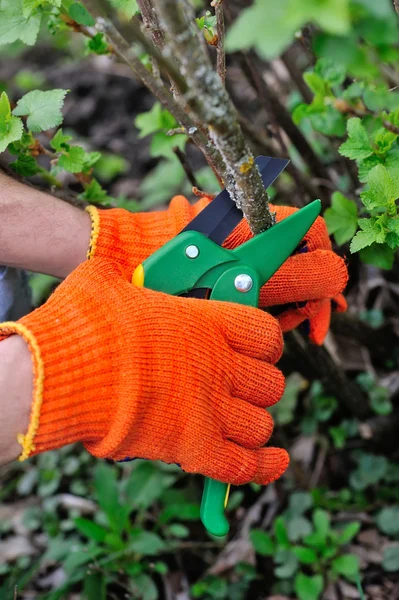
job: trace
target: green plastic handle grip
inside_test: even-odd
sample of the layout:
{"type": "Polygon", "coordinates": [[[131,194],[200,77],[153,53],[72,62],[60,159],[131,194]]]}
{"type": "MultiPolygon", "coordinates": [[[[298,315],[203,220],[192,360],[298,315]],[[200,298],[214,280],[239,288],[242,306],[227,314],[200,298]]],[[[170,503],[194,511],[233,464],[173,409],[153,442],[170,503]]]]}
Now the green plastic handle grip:
{"type": "MultiPolygon", "coordinates": [[[[256,307],[258,306],[260,287],[260,276],[256,270],[247,265],[239,265],[226,270],[219,278],[215,284],[211,294],[210,299],[237,303],[256,307]],[[238,291],[235,286],[236,276],[248,275],[252,282],[252,286],[249,291],[244,292],[238,291]]],[[[200,514],[201,520],[208,532],[215,536],[221,537],[226,535],[229,530],[229,524],[225,514],[225,509],[227,504],[230,487],[230,485],[210,478],[206,478],[202,497],[200,514]]]]}

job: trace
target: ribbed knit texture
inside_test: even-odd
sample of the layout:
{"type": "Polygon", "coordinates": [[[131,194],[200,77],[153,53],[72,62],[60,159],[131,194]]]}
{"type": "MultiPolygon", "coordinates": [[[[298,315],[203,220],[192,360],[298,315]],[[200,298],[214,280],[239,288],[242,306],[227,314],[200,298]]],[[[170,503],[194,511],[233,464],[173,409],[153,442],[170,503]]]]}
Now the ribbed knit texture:
{"type": "MultiPolygon", "coordinates": [[[[333,252],[331,243],[324,220],[320,216],[304,238],[304,244],[300,252],[290,257],[262,289],[260,296],[260,307],[290,305],[278,317],[284,332],[296,327],[305,321],[309,321],[309,337],[315,344],[322,344],[329,328],[331,313],[331,299],[335,309],[342,312],[346,310],[346,302],[341,293],[347,285],[348,274],[344,260],[333,252]]],[[[136,266],[175,235],[209,203],[209,198],[202,198],[192,206],[184,196],[176,196],[171,202],[168,210],[150,213],[129,213],[123,209],[101,210],[92,213],[93,231],[90,256],[111,258],[119,262],[126,270],[127,276],[130,278],[136,266]]],[[[227,239],[223,245],[228,248],[234,248],[248,240],[252,235],[247,223],[243,220],[227,239]]],[[[287,217],[298,209],[292,207],[271,205],[272,211],[276,212],[277,222],[287,217]]]]}
{"type": "Polygon", "coordinates": [[[288,454],[282,449],[262,448],[272,434],[273,420],[265,408],[277,402],[283,393],[284,377],[274,365],[282,353],[282,336],[280,327],[273,317],[254,308],[227,303],[174,297],[134,286],[123,276],[121,267],[104,259],[94,259],[81,265],[58,288],[45,304],[18,322],[0,325],[1,337],[17,332],[29,341],[35,367],[35,387],[31,424],[23,439],[25,456],[60,447],[80,440],[94,456],[119,460],[138,457],[180,464],[184,470],[203,474],[226,482],[238,484],[250,481],[266,484],[280,476],[288,465],[288,454]]]}

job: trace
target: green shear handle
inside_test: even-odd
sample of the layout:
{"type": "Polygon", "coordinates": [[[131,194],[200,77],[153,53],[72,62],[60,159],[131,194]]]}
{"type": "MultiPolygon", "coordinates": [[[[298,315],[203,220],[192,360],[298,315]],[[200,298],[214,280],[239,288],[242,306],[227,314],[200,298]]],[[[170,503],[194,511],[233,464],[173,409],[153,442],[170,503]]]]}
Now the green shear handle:
{"type": "MultiPolygon", "coordinates": [[[[185,231],[174,238],[146,260],[135,270],[132,283],[174,295],[186,293],[197,288],[211,289],[210,299],[226,301],[257,307],[260,289],[272,276],[296,248],[319,214],[320,210],[320,201],[314,201],[274,226],[233,250],[226,250],[196,231],[185,231]]],[[[201,518],[207,530],[216,537],[228,534],[229,525],[224,513],[228,492],[228,484],[210,479],[206,479],[201,508],[201,518]]]]}

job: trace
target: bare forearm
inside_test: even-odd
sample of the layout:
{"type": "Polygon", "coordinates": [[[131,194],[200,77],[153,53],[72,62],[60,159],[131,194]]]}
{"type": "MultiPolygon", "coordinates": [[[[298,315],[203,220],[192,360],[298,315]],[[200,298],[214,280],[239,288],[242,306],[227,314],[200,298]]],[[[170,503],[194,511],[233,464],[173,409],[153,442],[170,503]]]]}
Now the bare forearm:
{"type": "Polygon", "coordinates": [[[0,466],[18,458],[21,453],[21,447],[17,440],[18,434],[27,432],[31,407],[33,384],[32,362],[28,346],[21,336],[13,335],[0,343],[0,466]]]}
{"type": "Polygon", "coordinates": [[[76,267],[85,260],[90,236],[90,219],[88,214],[65,202],[15,181],[0,172],[0,264],[17,267],[65,278],[76,267]]]}

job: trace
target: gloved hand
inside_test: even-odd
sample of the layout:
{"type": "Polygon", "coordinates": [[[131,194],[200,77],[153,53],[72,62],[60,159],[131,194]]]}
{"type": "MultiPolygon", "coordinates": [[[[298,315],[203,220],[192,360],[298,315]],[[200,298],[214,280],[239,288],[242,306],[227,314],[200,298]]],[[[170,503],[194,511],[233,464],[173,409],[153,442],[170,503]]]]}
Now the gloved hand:
{"type": "Polygon", "coordinates": [[[277,402],[283,393],[284,377],[274,365],[282,353],[282,336],[280,327],[273,317],[254,308],[228,303],[175,297],[133,286],[126,278],[119,264],[103,259],[95,259],[79,266],[58,288],[45,304],[16,323],[0,323],[0,338],[17,332],[29,343],[35,372],[34,395],[29,430],[18,438],[23,447],[22,458],[81,440],[89,452],[98,457],[120,460],[139,457],[179,464],[185,471],[196,472],[223,481],[238,484],[252,481],[265,485],[281,476],[290,461],[284,449],[264,447],[272,432],[273,420],[264,408],[277,402]]]}
{"type": "MultiPolygon", "coordinates": [[[[277,317],[284,332],[290,330],[302,324],[306,326],[307,332],[312,342],[321,345],[329,329],[332,307],[338,312],[344,312],[348,306],[342,292],[346,286],[348,278],[347,268],[343,259],[333,252],[332,246],[324,219],[319,216],[308,232],[297,250],[280,268],[261,290],[259,304],[262,307],[280,306],[281,311],[277,317]]],[[[243,220],[225,242],[226,247],[233,248],[245,242],[252,236],[247,222],[243,220]]],[[[276,213],[276,218],[279,222],[299,209],[283,206],[271,206],[272,210],[276,213]]]]}
{"type": "MultiPolygon", "coordinates": [[[[278,318],[284,332],[304,323],[307,327],[310,338],[315,344],[322,344],[329,328],[332,303],[338,311],[346,311],[346,302],[341,293],[345,288],[348,276],[344,261],[332,251],[332,247],[324,220],[320,216],[304,238],[304,243],[296,254],[290,257],[261,290],[260,307],[280,306],[281,310],[278,318]]],[[[210,202],[205,197],[192,206],[182,195],[173,198],[167,211],[131,214],[121,209],[99,210],[93,207],[89,207],[92,223],[92,236],[88,256],[112,258],[122,264],[129,279],[136,266],[179,232],[210,202]]],[[[223,244],[226,248],[232,249],[248,240],[252,234],[244,219],[223,244]]],[[[271,209],[276,212],[278,221],[298,210],[291,207],[271,205],[271,209]]]]}

